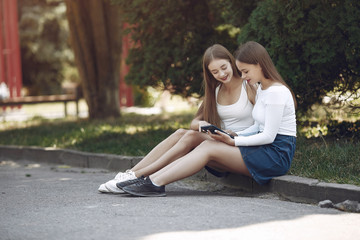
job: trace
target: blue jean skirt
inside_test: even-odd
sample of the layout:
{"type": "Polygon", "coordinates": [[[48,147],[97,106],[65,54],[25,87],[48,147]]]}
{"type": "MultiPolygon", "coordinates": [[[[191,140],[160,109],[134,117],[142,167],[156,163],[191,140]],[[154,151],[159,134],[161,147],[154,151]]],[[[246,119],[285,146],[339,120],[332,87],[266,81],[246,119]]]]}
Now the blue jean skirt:
{"type": "Polygon", "coordinates": [[[271,180],[274,177],[285,175],[289,169],[295,152],[296,144],[296,137],[292,136],[278,134],[275,139],[273,143],[265,145],[255,146],[239,146],[240,151],[244,161],[247,167],[253,178],[256,182],[260,184],[264,184],[271,180]]]}

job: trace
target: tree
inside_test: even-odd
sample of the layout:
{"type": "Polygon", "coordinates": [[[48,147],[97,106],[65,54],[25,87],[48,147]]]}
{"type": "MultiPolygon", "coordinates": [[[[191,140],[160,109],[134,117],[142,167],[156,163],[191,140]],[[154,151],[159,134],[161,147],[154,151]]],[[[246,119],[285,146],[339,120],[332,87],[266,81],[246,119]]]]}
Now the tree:
{"type": "Polygon", "coordinates": [[[212,0],[211,8],[215,10],[217,9],[218,13],[216,16],[221,16],[216,22],[233,25],[240,28],[246,24],[252,12],[262,0],[243,1],[235,0],[212,0]]]}
{"type": "Polygon", "coordinates": [[[22,72],[23,84],[26,88],[29,95],[39,95],[58,94],[61,90],[61,85],[63,78],[63,68],[65,62],[71,62],[72,56],[64,53],[68,50],[67,40],[68,32],[64,22],[66,22],[64,3],[58,2],[49,3],[44,0],[18,0],[19,16],[19,33],[21,49],[22,72]]]}
{"type": "Polygon", "coordinates": [[[320,103],[325,95],[330,91],[335,90],[340,93],[350,92],[354,94],[360,89],[360,29],[359,25],[360,19],[360,2],[352,0],[319,0],[315,1],[311,0],[298,1],[294,0],[265,0],[252,12],[249,22],[241,31],[238,40],[239,44],[252,39],[257,41],[266,47],[279,70],[281,74],[293,89],[297,97],[300,112],[304,112],[315,103],[320,103]]]}
{"type": "Polygon", "coordinates": [[[133,84],[144,87],[149,86],[156,86],[160,84],[173,93],[177,93],[184,96],[188,96],[201,91],[202,73],[202,65],[201,67],[202,56],[207,47],[215,43],[221,43],[231,51],[235,50],[236,46],[236,38],[230,36],[227,30],[220,30],[216,28],[223,23],[220,17],[222,8],[216,1],[202,0],[186,0],[180,1],[164,0],[160,1],[156,0],[140,0],[136,1],[120,0],[114,0],[120,7],[123,21],[130,24],[129,31],[135,43],[135,47],[131,50],[127,61],[131,67],[130,71],[126,79],[133,84]]]}
{"type": "Polygon", "coordinates": [[[122,27],[120,17],[119,7],[112,5],[109,0],[65,0],[67,8],[67,16],[69,23],[71,39],[71,43],[75,54],[75,59],[82,83],[83,93],[89,109],[89,117],[92,119],[101,118],[116,117],[120,116],[119,95],[119,77],[121,49],[121,31],[122,27]]]}

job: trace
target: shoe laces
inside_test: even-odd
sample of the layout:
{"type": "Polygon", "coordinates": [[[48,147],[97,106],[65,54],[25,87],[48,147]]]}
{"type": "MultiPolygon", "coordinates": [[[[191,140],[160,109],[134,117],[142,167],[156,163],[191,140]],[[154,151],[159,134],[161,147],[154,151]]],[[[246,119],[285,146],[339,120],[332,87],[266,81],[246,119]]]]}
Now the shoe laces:
{"type": "Polygon", "coordinates": [[[131,178],[136,178],[135,175],[135,173],[134,172],[130,170],[126,170],[126,172],[119,172],[115,177],[116,180],[127,180],[131,178]]]}
{"type": "Polygon", "coordinates": [[[138,179],[135,183],[136,186],[140,186],[145,184],[152,183],[150,179],[148,178],[150,177],[140,177],[142,178],[138,178],[138,179]]]}

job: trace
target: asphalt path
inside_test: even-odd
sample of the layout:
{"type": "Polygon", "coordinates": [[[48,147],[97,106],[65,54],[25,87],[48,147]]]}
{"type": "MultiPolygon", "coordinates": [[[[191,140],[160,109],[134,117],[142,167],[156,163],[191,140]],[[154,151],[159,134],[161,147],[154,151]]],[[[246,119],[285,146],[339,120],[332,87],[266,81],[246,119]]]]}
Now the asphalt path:
{"type": "Polygon", "coordinates": [[[120,195],[102,194],[97,192],[98,185],[112,178],[116,173],[100,169],[86,169],[24,161],[17,162],[0,161],[0,239],[106,239],[139,239],[143,240],[164,239],[243,239],[247,238],[256,239],[360,239],[360,214],[346,213],[333,209],[321,208],[315,205],[295,203],[283,200],[272,194],[250,195],[211,184],[190,179],[171,184],[166,187],[167,197],[155,198],[143,198],[120,195]]]}

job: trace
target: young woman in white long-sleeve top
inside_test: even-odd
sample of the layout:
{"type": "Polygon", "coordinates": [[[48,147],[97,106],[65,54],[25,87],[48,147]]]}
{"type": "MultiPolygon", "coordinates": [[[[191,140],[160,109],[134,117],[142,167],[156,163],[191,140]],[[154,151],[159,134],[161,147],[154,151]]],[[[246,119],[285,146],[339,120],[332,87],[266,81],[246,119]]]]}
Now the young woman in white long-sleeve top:
{"type": "MultiPolygon", "coordinates": [[[[156,172],[192,151],[196,147],[204,141],[209,140],[213,141],[212,137],[199,131],[200,127],[206,125],[213,124],[223,129],[234,131],[240,131],[246,129],[254,123],[253,119],[251,115],[255,98],[256,90],[254,87],[250,86],[240,77],[240,72],[236,69],[235,60],[230,52],[218,43],[206,49],[203,59],[205,93],[204,100],[190,126],[190,130],[180,129],[175,132],[159,144],[131,169],[125,172],[118,173],[115,178],[100,185],[99,191],[105,193],[124,193],[116,184],[129,180],[135,180],[139,177],[144,176],[148,176],[156,172]]],[[[219,166],[214,162],[210,162],[206,164],[206,169],[217,176],[221,176],[223,173],[215,170],[219,166]]]]}
{"type": "Polygon", "coordinates": [[[296,113],[295,115],[296,104],[295,95],[279,74],[265,48],[258,43],[250,41],[241,46],[235,54],[237,68],[241,71],[243,79],[251,85],[259,81],[260,85],[257,91],[256,103],[254,107],[252,115],[255,121],[254,125],[243,131],[238,132],[234,142],[235,146],[239,146],[242,158],[252,176],[258,183],[262,184],[267,182],[273,177],[285,174],[290,167],[294,155],[296,144],[296,113]],[[240,136],[243,135],[248,135],[255,132],[252,136],[240,136]]]}

